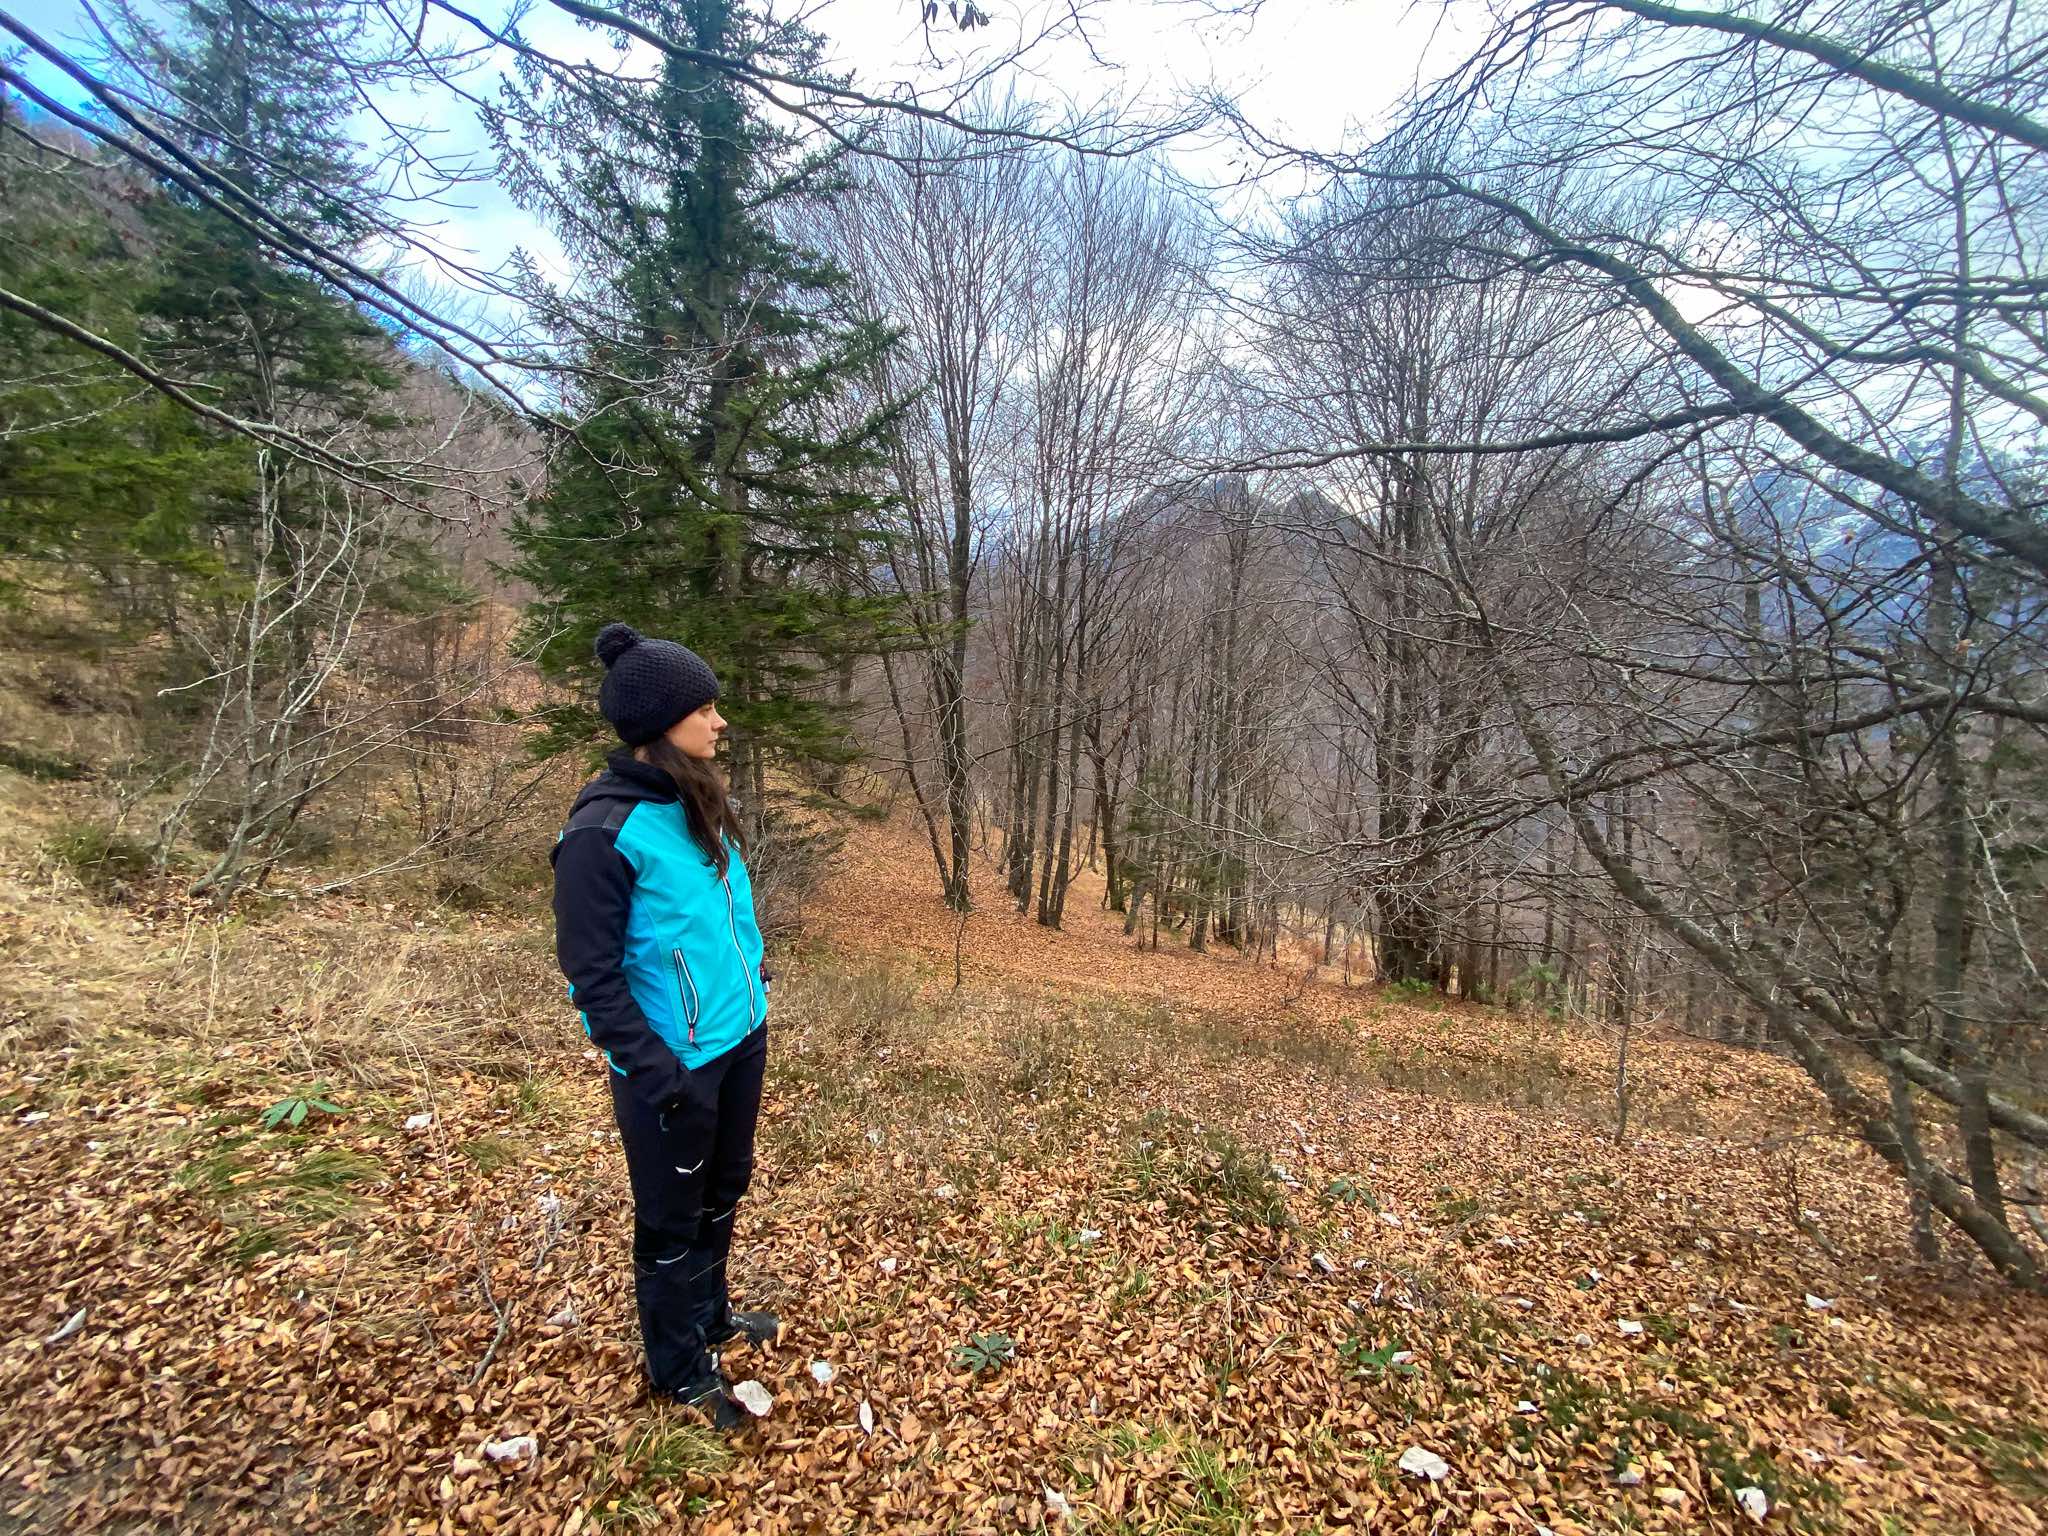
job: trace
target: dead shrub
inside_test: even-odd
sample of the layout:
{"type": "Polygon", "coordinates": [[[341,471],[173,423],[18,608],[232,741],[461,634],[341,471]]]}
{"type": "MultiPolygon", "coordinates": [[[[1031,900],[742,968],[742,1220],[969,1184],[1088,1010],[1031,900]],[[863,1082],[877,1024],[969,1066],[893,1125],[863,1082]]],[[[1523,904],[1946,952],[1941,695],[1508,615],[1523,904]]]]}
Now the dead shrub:
{"type": "Polygon", "coordinates": [[[843,847],[846,834],[842,829],[800,818],[783,809],[769,809],[764,819],[764,829],[749,845],[745,859],[753,888],[756,919],[765,942],[773,952],[785,948],[801,935],[805,911],[843,847]]]}
{"type": "Polygon", "coordinates": [[[801,977],[786,977],[774,989],[775,1016],[784,1036],[784,1047],[827,1059],[838,1065],[857,1065],[899,1035],[922,1008],[915,983],[907,974],[883,963],[858,969],[817,963],[805,967],[801,977]]]}
{"type": "Polygon", "coordinates": [[[1076,1083],[1079,1062],[1075,1027],[1071,1021],[1032,1014],[998,1036],[997,1049],[1004,1063],[1003,1087],[1017,1097],[1050,1097],[1076,1083]]]}

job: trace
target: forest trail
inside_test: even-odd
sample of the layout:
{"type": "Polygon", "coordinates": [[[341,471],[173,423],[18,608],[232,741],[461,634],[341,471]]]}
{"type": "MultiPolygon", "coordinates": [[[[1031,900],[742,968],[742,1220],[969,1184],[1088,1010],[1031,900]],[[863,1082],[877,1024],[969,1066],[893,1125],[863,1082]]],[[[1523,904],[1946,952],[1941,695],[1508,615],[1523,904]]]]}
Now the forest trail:
{"type": "Polygon", "coordinates": [[[1637,1130],[1613,1144],[1610,1042],[1490,1009],[1393,1003],[1371,988],[1169,949],[1139,955],[1083,885],[1061,934],[996,909],[969,921],[956,994],[952,929],[916,832],[861,825],[778,986],[761,1166],[742,1221],[737,1273],[791,1324],[781,1347],[728,1358],[774,1394],[771,1413],[728,1445],[639,1401],[623,1174],[598,1073],[560,1000],[542,908],[487,916],[344,897],[262,904],[222,926],[195,909],[101,903],[43,856],[60,792],[13,779],[0,851],[1,1149],[15,1173],[0,1200],[0,1269],[10,1301],[0,1343],[0,1520],[20,1530],[932,1531],[1678,1531],[1764,1529],[2033,1533],[2047,1505],[2048,1306],[1956,1272],[1929,1278],[1901,1262],[1897,1187],[1847,1138],[1779,1135],[1805,1089],[1782,1063],[1676,1039],[1638,1041],[1637,1130]],[[271,1105],[316,1093],[342,1110],[264,1128],[271,1105]]]}

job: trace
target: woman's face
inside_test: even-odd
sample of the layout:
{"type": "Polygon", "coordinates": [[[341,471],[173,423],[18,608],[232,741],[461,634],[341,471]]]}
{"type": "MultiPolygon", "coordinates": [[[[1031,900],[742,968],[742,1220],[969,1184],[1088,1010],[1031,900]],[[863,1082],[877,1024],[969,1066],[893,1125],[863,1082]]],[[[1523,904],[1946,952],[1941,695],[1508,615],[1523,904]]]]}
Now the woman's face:
{"type": "Polygon", "coordinates": [[[666,739],[688,757],[708,761],[714,757],[717,741],[726,728],[728,722],[718,713],[715,699],[676,722],[665,734],[666,739]]]}

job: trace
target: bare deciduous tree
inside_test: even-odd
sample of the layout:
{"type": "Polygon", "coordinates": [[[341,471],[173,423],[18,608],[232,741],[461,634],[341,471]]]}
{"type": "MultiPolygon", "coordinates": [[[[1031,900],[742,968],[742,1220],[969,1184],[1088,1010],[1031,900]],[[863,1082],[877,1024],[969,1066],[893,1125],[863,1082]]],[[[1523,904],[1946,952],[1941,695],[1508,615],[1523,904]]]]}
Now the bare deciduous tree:
{"type": "Polygon", "coordinates": [[[966,706],[966,669],[980,538],[991,516],[985,491],[1014,442],[1015,413],[1007,413],[1036,267],[1049,259],[1042,241],[1044,175],[1038,158],[1017,149],[988,154],[960,134],[915,123],[892,138],[889,156],[860,168],[858,195],[839,203],[828,247],[857,276],[862,304],[901,334],[874,381],[877,399],[913,399],[890,440],[892,485],[901,513],[887,548],[889,581],[907,599],[921,692],[906,698],[893,654],[882,659],[905,750],[905,768],[950,905],[968,907],[972,756],[966,706]],[[918,771],[928,735],[935,735],[941,783],[935,791],[918,771]],[[943,837],[935,802],[943,802],[943,837]]]}

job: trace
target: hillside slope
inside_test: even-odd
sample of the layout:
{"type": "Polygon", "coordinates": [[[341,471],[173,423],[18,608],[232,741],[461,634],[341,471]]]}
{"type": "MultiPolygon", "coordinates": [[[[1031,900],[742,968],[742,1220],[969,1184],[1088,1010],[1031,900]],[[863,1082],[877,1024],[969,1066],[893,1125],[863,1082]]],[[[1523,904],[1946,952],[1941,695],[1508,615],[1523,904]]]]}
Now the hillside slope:
{"type": "Polygon", "coordinates": [[[185,906],[102,903],[43,851],[75,790],[7,777],[0,851],[0,1147],[15,1172],[0,1199],[0,1520],[22,1530],[1010,1531],[1044,1524],[1097,1532],[1747,1530],[1738,1491],[1759,1489],[1768,1529],[2037,1532],[2048,1504],[2048,1308],[1964,1273],[1919,1274],[1900,1259],[1900,1191],[1852,1140],[1802,1133],[1806,1090],[1781,1063],[1672,1039],[1638,1046],[1640,1127],[1621,1148],[1607,1135],[1612,1063],[1604,1041],[1488,1010],[1394,1005],[1365,988],[1176,951],[1137,955],[1084,889],[1064,935],[991,910],[966,925],[961,990],[951,988],[953,931],[913,834],[864,826],[816,912],[816,937],[779,979],[761,1167],[741,1224],[735,1274],[791,1324],[781,1347],[728,1359],[775,1394],[770,1415],[728,1443],[639,1400],[624,1179],[600,1076],[560,999],[543,913],[486,916],[344,898],[276,902],[226,922],[185,906]],[[343,1110],[264,1128],[272,1104],[314,1096],[343,1110]],[[1440,1481],[1402,1470],[1411,1450],[1441,1458],[1440,1481]]]}

